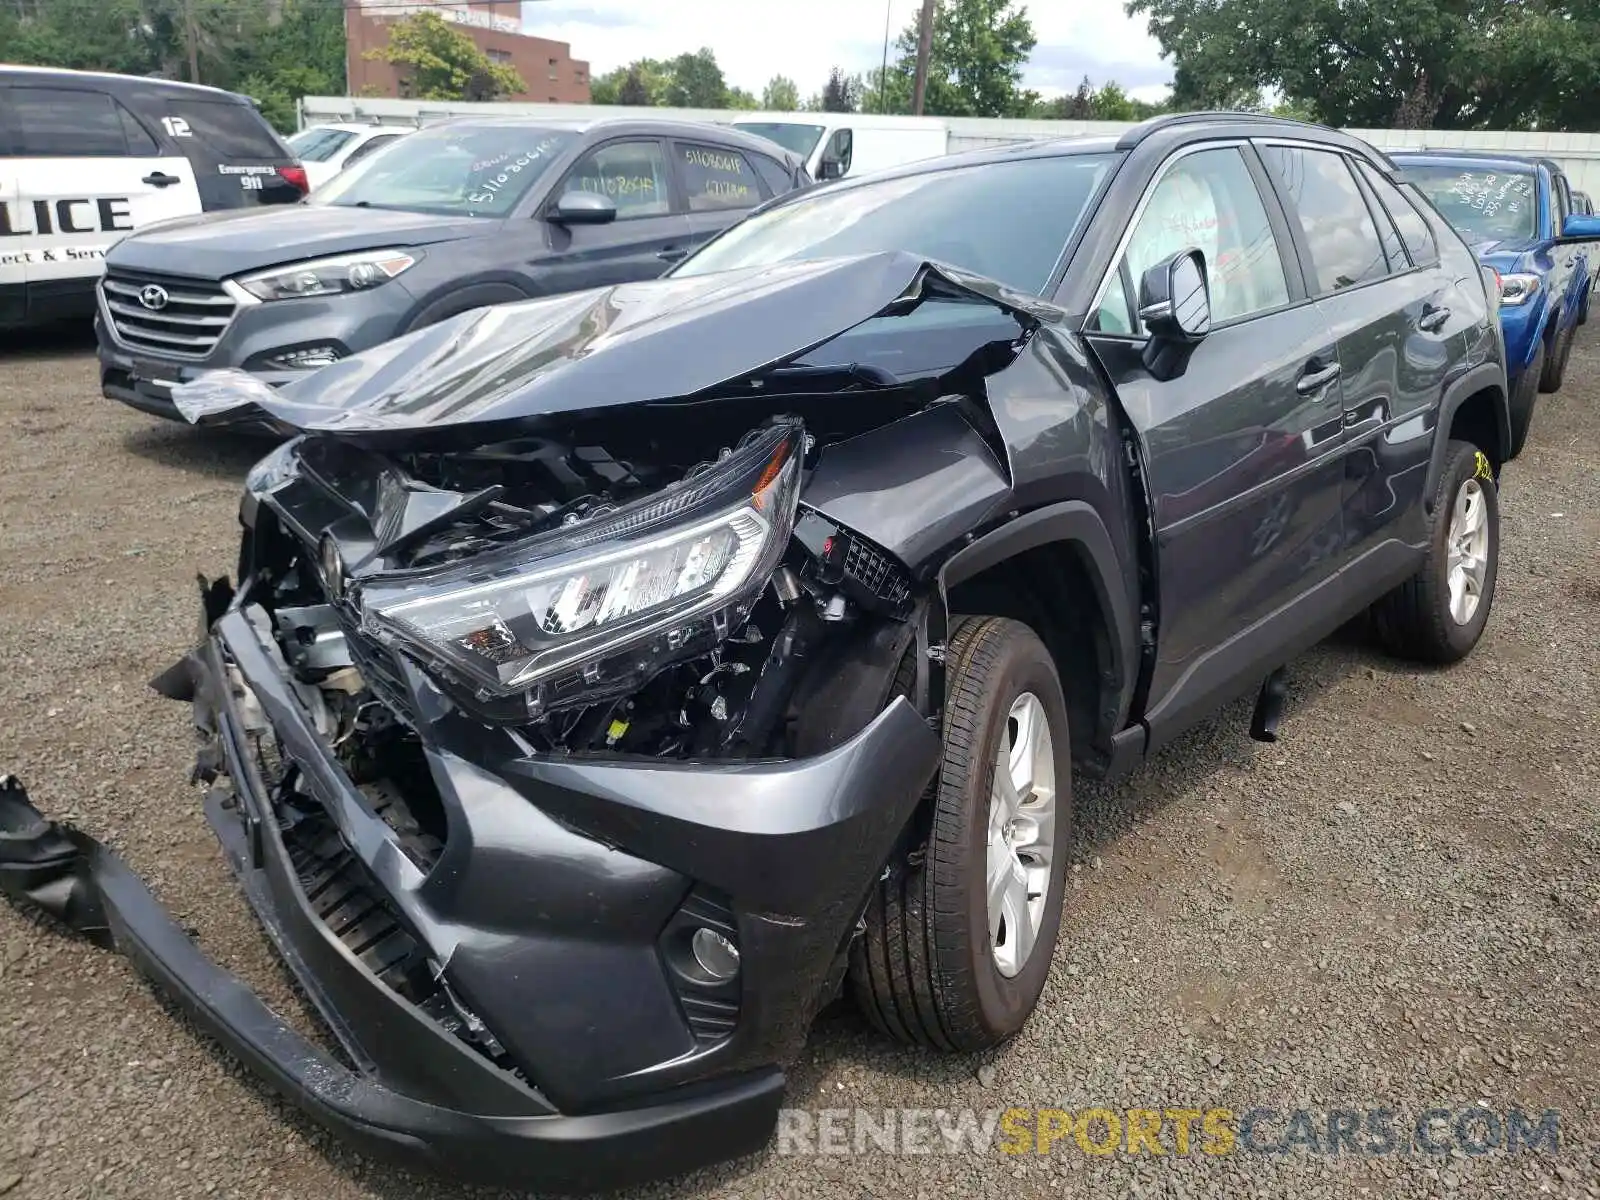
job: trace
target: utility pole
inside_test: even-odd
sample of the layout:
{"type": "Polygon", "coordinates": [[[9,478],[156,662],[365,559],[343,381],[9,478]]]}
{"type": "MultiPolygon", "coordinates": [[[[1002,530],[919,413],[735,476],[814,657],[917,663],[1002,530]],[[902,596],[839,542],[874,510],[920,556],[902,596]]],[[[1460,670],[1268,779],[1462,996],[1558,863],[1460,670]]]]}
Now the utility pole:
{"type": "Polygon", "coordinates": [[[931,40],[936,0],[923,0],[919,21],[919,34],[916,64],[913,113],[918,116],[923,115],[931,51],[931,40]]]}
{"type": "Polygon", "coordinates": [[[200,83],[198,60],[198,46],[197,33],[193,10],[193,0],[184,0],[184,12],[189,65],[190,83],[200,83]]]}

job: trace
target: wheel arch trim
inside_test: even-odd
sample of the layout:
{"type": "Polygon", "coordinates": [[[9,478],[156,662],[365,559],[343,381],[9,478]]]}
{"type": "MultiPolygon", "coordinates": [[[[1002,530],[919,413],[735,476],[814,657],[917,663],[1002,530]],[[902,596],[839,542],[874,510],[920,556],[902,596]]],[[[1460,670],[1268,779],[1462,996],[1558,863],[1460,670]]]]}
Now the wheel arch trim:
{"type": "Polygon", "coordinates": [[[1085,500],[1069,500],[1034,509],[978,537],[951,555],[939,569],[937,577],[940,605],[947,613],[949,592],[955,587],[1032,549],[1059,544],[1080,553],[1101,609],[1110,625],[1111,669],[1118,689],[1116,718],[1111,733],[1118,733],[1126,723],[1138,670],[1138,625],[1124,585],[1129,569],[1118,555],[1112,536],[1098,511],[1085,500]]]}

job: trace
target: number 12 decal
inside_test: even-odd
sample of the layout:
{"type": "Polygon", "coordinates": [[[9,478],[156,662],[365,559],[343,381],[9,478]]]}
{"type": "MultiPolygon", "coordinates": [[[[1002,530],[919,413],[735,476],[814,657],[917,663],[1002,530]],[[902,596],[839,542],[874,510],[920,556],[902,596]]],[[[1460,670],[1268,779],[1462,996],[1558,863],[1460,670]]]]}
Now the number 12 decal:
{"type": "Polygon", "coordinates": [[[187,138],[193,136],[188,122],[184,119],[176,117],[167,117],[162,119],[163,127],[169,135],[175,138],[187,138]]]}

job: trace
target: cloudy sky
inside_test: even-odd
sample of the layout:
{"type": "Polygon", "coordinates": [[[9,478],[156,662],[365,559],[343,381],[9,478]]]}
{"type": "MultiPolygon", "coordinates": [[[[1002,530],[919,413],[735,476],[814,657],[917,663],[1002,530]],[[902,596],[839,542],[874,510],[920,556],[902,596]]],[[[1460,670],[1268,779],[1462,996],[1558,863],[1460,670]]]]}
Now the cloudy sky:
{"type": "MultiPolygon", "coordinates": [[[[598,0],[526,0],[524,10],[525,31],[571,43],[574,57],[588,60],[596,76],[641,57],[665,58],[709,45],[731,84],[758,94],[776,72],[795,78],[803,96],[820,90],[834,64],[852,73],[869,71],[881,61],[886,12],[893,37],[914,20],[921,0],[598,0]]],[[[1141,99],[1163,96],[1172,74],[1142,21],[1125,16],[1121,0],[1035,0],[1027,5],[1038,41],[1024,72],[1025,85],[1047,95],[1073,90],[1086,73],[1097,85],[1113,79],[1141,99]]]]}

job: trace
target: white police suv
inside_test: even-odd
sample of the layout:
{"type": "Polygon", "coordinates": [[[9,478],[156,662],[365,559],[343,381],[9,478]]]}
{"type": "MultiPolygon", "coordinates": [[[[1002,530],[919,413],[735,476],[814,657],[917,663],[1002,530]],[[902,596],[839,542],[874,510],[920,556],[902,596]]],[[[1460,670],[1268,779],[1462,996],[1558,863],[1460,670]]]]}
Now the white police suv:
{"type": "Polygon", "coordinates": [[[129,232],[162,220],[213,211],[299,201],[308,189],[305,171],[248,98],[218,89],[147,78],[0,64],[0,329],[92,314],[106,250],[129,232]]]}

